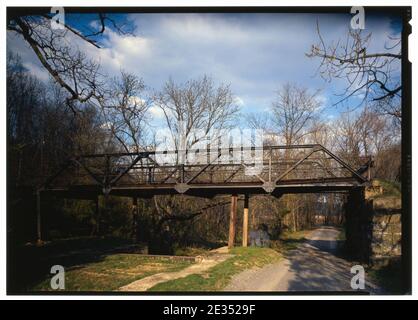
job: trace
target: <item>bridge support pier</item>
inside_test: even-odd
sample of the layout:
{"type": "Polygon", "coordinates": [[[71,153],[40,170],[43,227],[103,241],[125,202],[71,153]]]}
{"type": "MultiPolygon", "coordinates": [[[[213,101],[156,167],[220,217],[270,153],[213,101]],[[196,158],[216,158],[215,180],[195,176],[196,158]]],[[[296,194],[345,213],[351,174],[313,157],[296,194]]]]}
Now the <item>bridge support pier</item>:
{"type": "Polygon", "coordinates": [[[244,201],[243,220],[243,226],[242,241],[242,245],[243,247],[247,247],[248,245],[248,228],[249,208],[249,196],[250,195],[246,194],[244,196],[244,201]]]}
{"type": "Polygon", "coordinates": [[[369,261],[371,250],[371,212],[370,204],[365,200],[364,188],[356,188],[358,189],[351,190],[347,199],[345,216],[346,242],[347,253],[353,258],[361,262],[369,263],[369,261]]]}
{"type": "Polygon", "coordinates": [[[234,193],[231,197],[230,219],[229,230],[228,248],[230,249],[234,247],[235,237],[236,220],[237,212],[237,201],[238,196],[234,193]]]}

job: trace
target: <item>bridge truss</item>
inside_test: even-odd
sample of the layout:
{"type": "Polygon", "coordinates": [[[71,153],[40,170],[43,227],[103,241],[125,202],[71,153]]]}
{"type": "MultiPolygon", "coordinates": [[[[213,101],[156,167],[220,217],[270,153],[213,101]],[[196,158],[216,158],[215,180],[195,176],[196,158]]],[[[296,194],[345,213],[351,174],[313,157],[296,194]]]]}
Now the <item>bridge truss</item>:
{"type": "Polygon", "coordinates": [[[370,179],[370,169],[372,162],[370,158],[353,159],[349,164],[320,144],[303,145],[251,147],[217,149],[200,149],[181,151],[146,151],[123,153],[89,154],[72,157],[53,176],[49,177],[39,190],[48,193],[52,193],[66,197],[93,199],[99,194],[148,198],[154,195],[173,194],[185,194],[206,197],[212,197],[218,194],[271,194],[277,196],[286,193],[344,191],[367,184],[370,179]]]}

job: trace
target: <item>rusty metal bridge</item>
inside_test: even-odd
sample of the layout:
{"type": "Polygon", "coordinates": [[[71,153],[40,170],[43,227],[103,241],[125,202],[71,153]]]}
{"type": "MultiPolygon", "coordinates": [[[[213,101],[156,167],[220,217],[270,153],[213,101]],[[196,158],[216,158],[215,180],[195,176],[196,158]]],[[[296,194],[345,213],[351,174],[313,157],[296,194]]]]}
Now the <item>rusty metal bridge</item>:
{"type": "Polygon", "coordinates": [[[132,215],[139,215],[137,198],[147,198],[157,195],[183,194],[210,198],[222,194],[231,195],[231,203],[228,247],[234,246],[236,223],[238,194],[244,194],[243,230],[242,245],[248,246],[249,196],[255,194],[269,194],[278,197],[286,193],[303,193],[348,192],[352,190],[361,190],[370,180],[371,158],[355,159],[349,164],[320,144],[303,145],[251,147],[162,151],[148,151],[81,155],[68,159],[59,170],[37,189],[36,196],[37,210],[37,228],[38,240],[41,241],[41,195],[51,195],[63,197],[95,200],[97,213],[99,210],[98,199],[100,195],[108,195],[132,197],[132,215]]]}
{"type": "Polygon", "coordinates": [[[144,198],[167,194],[184,194],[205,197],[212,197],[219,194],[270,194],[277,196],[286,193],[302,193],[344,191],[364,185],[370,180],[370,169],[372,162],[370,158],[356,159],[356,167],[346,162],[321,145],[317,144],[303,145],[250,147],[215,149],[200,149],[181,151],[145,151],[126,153],[89,154],[74,157],[68,160],[57,173],[47,179],[39,191],[69,198],[78,198],[93,199],[101,194],[144,198]],[[182,157],[187,160],[179,161],[182,157]]]}

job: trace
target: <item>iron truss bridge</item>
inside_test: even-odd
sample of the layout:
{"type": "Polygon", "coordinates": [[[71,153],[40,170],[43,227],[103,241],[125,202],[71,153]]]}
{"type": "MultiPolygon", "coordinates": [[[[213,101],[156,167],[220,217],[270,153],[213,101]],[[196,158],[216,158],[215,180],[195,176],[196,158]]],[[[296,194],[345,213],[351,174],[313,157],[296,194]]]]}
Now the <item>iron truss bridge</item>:
{"type": "Polygon", "coordinates": [[[212,197],[219,194],[271,194],[277,196],[287,193],[338,192],[365,186],[370,180],[370,168],[373,163],[371,158],[357,158],[348,163],[319,144],[301,145],[229,148],[219,149],[206,149],[163,151],[146,151],[122,153],[91,154],[76,156],[67,160],[57,173],[47,179],[38,191],[55,194],[62,197],[93,199],[101,194],[145,198],[155,195],[174,194],[184,194],[205,197],[212,197]]]}

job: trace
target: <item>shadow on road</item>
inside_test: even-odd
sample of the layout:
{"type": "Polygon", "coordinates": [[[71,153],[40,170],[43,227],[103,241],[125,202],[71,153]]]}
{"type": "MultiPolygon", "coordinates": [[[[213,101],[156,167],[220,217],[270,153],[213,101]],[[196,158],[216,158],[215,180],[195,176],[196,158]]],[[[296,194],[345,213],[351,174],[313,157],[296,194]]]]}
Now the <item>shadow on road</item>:
{"type": "Polygon", "coordinates": [[[337,238],[339,232],[337,229],[324,227],[314,231],[308,241],[297,248],[288,252],[286,256],[290,263],[289,267],[289,271],[293,276],[289,279],[288,288],[289,291],[353,291],[350,284],[352,276],[351,272],[352,263],[339,257],[339,246],[337,238]]]}

